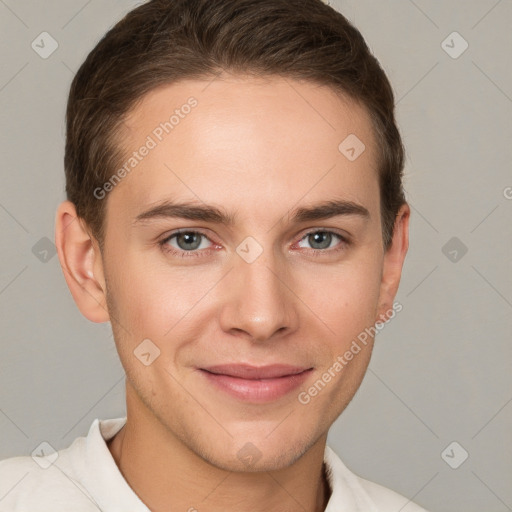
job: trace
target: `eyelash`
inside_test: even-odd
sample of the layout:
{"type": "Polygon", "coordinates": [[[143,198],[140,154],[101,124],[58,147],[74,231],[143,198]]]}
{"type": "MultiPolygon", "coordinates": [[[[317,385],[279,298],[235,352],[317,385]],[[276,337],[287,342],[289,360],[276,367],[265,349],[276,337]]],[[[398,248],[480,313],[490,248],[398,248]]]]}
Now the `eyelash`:
{"type": "MultiPolygon", "coordinates": [[[[185,258],[190,257],[198,257],[203,255],[205,251],[209,253],[212,249],[211,248],[199,250],[198,249],[191,251],[177,250],[168,245],[168,242],[173,238],[180,234],[185,233],[198,234],[203,236],[213,243],[214,243],[205,233],[199,230],[181,229],[173,232],[168,236],[159,242],[159,245],[163,251],[177,257],[185,258]]],[[[351,244],[348,238],[334,231],[326,229],[314,229],[304,234],[299,241],[300,242],[310,235],[317,233],[325,233],[334,235],[340,239],[339,245],[334,248],[328,249],[307,249],[307,251],[314,256],[336,253],[345,249],[351,244]]]]}

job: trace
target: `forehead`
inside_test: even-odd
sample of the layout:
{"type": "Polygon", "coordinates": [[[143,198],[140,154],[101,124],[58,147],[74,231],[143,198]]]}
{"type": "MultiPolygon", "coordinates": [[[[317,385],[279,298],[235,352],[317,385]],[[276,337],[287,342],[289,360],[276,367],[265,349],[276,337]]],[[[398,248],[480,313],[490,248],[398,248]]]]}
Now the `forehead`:
{"type": "Polygon", "coordinates": [[[110,194],[108,210],[121,207],[133,218],[143,209],[169,198],[202,202],[224,206],[224,210],[237,210],[240,217],[269,221],[299,203],[336,198],[342,198],[364,204],[374,217],[378,212],[377,150],[369,117],[364,108],[327,87],[280,77],[260,78],[236,77],[211,80],[188,80],[158,88],[143,97],[125,120],[122,145],[126,154],[126,175],[110,194]]]}

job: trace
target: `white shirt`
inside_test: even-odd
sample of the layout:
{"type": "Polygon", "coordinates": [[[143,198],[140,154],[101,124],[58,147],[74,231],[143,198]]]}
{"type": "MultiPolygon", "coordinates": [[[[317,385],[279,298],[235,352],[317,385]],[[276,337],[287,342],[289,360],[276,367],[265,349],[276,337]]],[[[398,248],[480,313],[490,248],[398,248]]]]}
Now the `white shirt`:
{"type": "MultiPolygon", "coordinates": [[[[77,437],[68,448],[52,452],[48,445],[37,451],[42,456],[19,456],[0,461],[0,512],[150,512],[121,474],[106,444],[126,423],[126,417],[112,419],[94,420],[86,437],[77,437]]],[[[330,447],[326,446],[324,459],[332,495],[324,512],[427,512],[398,493],[377,484],[361,478],[350,471],[330,447]]],[[[199,511],[205,508],[197,505],[199,511]]]]}

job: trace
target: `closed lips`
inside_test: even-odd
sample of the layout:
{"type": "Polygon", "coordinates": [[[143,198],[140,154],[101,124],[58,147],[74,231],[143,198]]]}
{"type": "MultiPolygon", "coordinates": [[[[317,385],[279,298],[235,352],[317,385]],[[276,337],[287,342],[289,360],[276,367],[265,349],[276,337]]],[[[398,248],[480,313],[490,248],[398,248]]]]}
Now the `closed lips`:
{"type": "Polygon", "coordinates": [[[249,365],[235,364],[228,364],[224,365],[216,365],[200,369],[213,374],[224,375],[249,380],[257,380],[278,378],[292,375],[296,375],[313,368],[309,367],[300,367],[289,365],[278,364],[261,367],[257,367],[249,365]]]}

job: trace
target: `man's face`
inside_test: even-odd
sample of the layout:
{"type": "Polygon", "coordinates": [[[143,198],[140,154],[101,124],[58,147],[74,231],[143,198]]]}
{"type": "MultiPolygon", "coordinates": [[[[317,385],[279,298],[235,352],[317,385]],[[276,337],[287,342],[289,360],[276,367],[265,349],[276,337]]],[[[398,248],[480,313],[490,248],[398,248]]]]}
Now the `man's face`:
{"type": "Polygon", "coordinates": [[[136,414],[150,417],[191,450],[218,467],[242,471],[244,452],[254,450],[253,469],[277,469],[291,464],[323,437],[356,392],[370,360],[372,339],[354,357],[308,400],[299,400],[350,347],[359,334],[378,320],[384,252],[382,243],[376,145],[366,112],[348,100],[343,101],[326,87],[277,78],[266,81],[231,77],[212,81],[185,81],[150,92],[128,117],[123,145],[129,157],[152,137],[157,144],[108,195],[102,269],[106,280],[109,311],[117,347],[128,381],[128,402],[136,414]],[[230,363],[255,366],[290,365],[306,371],[299,377],[260,381],[214,376],[205,369],[230,363]],[[141,215],[166,201],[215,208],[231,218],[232,223],[216,222],[214,218],[196,219],[159,215],[141,215]],[[311,220],[294,220],[295,210],[339,200],[355,203],[368,211],[368,216],[355,212],[311,220]],[[154,131],[193,96],[198,102],[167,134],[154,131]],[[364,143],[366,150],[353,161],[337,148],[351,133],[364,143]],[[171,237],[178,229],[189,233],[171,237]]]}

